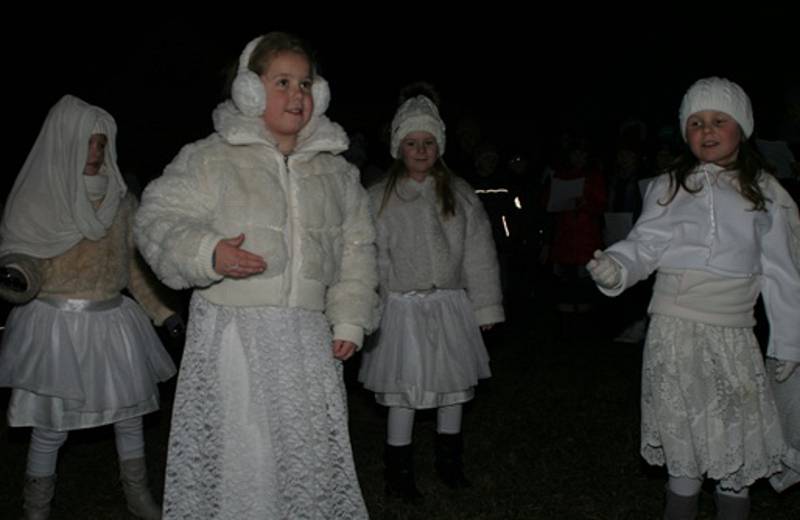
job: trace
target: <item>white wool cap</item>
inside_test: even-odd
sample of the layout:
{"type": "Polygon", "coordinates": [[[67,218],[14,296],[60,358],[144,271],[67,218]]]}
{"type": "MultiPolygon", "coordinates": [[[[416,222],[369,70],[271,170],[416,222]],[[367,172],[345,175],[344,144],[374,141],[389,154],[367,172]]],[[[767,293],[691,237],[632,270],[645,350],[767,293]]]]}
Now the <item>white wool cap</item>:
{"type": "Polygon", "coordinates": [[[747,95],[741,87],[735,83],[726,79],[717,77],[711,77],[698,80],[688,90],[684,96],[679,111],[680,126],[683,137],[686,141],[686,122],[691,115],[704,110],[710,110],[727,113],[739,124],[748,139],[754,130],[754,121],[751,104],[747,95]]]}
{"type": "Polygon", "coordinates": [[[398,108],[391,125],[391,136],[390,153],[394,159],[400,158],[400,144],[403,138],[413,132],[427,132],[434,136],[437,143],[439,156],[443,156],[445,149],[445,125],[440,116],[436,105],[426,96],[420,95],[407,100],[398,108]]]}

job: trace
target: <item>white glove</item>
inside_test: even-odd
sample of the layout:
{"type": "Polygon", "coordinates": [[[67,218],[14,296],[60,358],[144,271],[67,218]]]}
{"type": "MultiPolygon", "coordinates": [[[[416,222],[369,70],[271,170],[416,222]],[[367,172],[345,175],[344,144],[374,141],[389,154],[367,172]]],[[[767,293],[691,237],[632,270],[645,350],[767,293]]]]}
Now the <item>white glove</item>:
{"type": "Polygon", "coordinates": [[[586,267],[596,284],[606,289],[612,289],[618,287],[621,282],[621,268],[609,255],[597,249],[593,254],[594,258],[587,263],[586,267]]]}
{"type": "Polygon", "coordinates": [[[775,380],[778,382],[783,382],[787,380],[792,374],[797,367],[799,363],[797,362],[785,360],[780,360],[776,359],[777,362],[775,370],[775,380]]]}

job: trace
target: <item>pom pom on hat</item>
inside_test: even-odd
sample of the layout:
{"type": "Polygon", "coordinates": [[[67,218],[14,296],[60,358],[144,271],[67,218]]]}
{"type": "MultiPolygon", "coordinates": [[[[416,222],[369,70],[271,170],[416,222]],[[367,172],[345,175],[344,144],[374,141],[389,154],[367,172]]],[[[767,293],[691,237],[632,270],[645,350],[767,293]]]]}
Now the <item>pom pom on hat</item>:
{"type": "Polygon", "coordinates": [[[438,148],[439,156],[444,155],[445,145],[445,126],[434,103],[425,96],[420,95],[407,100],[398,108],[391,125],[391,135],[390,152],[393,158],[400,158],[400,144],[403,138],[413,132],[428,132],[435,138],[438,148]]]}
{"type": "Polygon", "coordinates": [[[750,101],[747,95],[739,85],[726,79],[717,77],[711,77],[698,80],[688,90],[684,96],[679,111],[680,126],[682,135],[686,141],[686,122],[691,115],[704,110],[711,110],[725,113],[729,115],[739,124],[748,139],[754,130],[754,120],[750,101]]]}

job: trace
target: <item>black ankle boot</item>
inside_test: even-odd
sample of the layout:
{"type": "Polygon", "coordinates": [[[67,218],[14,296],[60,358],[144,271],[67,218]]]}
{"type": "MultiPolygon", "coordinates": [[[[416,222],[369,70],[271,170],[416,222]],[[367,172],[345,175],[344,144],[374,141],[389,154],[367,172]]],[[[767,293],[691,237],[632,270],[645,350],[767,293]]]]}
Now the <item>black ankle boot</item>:
{"type": "Polygon", "coordinates": [[[452,489],[458,489],[470,487],[471,483],[464,474],[462,457],[463,449],[463,441],[461,433],[453,434],[447,434],[437,433],[435,441],[435,469],[439,477],[445,485],[452,489]]]}
{"type": "Polygon", "coordinates": [[[413,453],[413,445],[399,446],[394,446],[385,444],[384,460],[385,468],[384,472],[385,482],[385,490],[387,495],[399,498],[406,502],[416,502],[421,500],[423,496],[416,487],[414,476],[413,453]]]}

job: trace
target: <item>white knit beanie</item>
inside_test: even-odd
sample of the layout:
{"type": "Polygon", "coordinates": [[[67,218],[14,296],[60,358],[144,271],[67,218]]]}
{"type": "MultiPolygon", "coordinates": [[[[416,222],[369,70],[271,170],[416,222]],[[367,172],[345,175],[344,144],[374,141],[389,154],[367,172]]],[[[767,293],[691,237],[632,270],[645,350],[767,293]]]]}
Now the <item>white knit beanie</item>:
{"type": "Polygon", "coordinates": [[[711,110],[725,113],[729,115],[739,124],[747,139],[753,133],[754,121],[751,104],[747,95],[739,85],[726,79],[717,77],[711,77],[698,80],[688,90],[684,96],[679,111],[680,126],[683,137],[686,141],[686,122],[691,115],[704,110],[711,110]]]}
{"type": "Polygon", "coordinates": [[[439,156],[443,156],[445,149],[445,125],[440,117],[436,105],[427,97],[420,95],[407,100],[398,108],[391,125],[391,136],[390,153],[394,159],[400,158],[400,146],[402,139],[412,132],[427,132],[434,136],[437,143],[439,156]]]}

